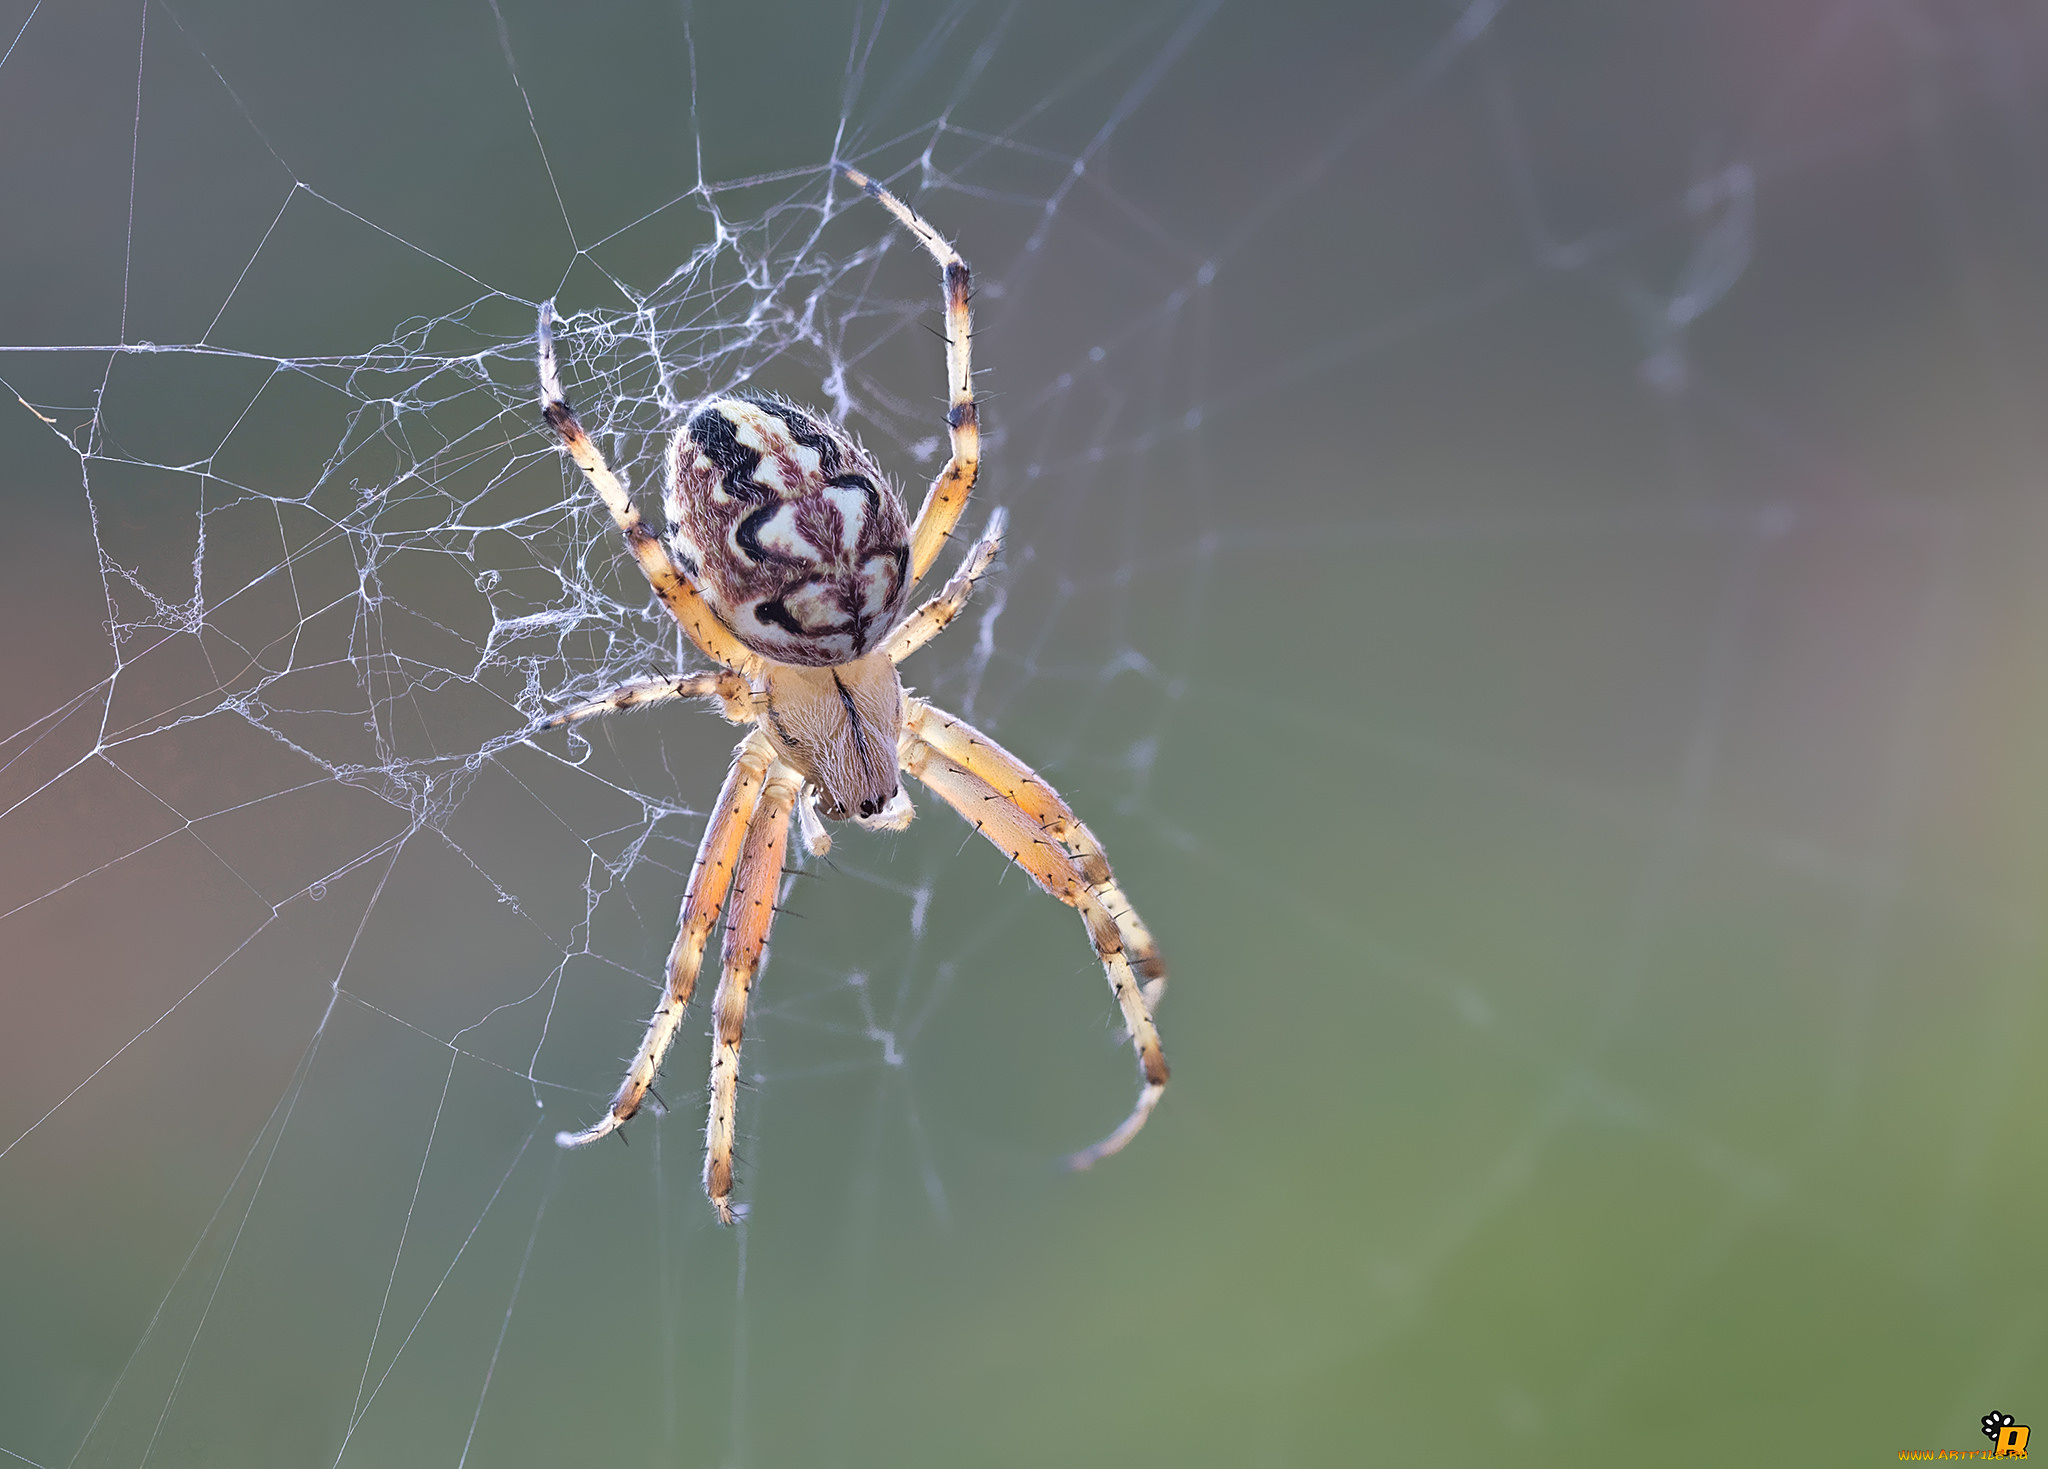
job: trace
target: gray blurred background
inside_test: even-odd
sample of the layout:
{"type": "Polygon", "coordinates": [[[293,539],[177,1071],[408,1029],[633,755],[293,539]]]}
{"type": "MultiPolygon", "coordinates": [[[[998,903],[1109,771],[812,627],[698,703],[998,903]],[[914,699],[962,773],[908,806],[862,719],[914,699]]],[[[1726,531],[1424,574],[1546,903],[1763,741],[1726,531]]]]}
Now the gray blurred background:
{"type": "MultiPolygon", "coordinates": [[[[2042,902],[2048,761],[2038,404],[2048,380],[2048,26],[2031,6],[1782,0],[1648,5],[586,5],[0,4],[0,370],[8,524],[0,570],[0,1461],[38,1464],[1185,1464],[1878,1462],[1903,1449],[1976,1447],[1982,1413],[2045,1420],[2042,902]],[[826,174],[835,151],[889,176],[975,263],[988,457],[968,528],[1001,503],[1014,527],[1003,572],[909,678],[1039,765],[1098,831],[1174,967],[1161,1020],[1176,1080],[1130,1151],[1083,1177],[1056,1162],[1124,1115],[1132,1070],[1081,929],[932,799],[900,838],[852,832],[793,884],[748,1037],[740,1230],[717,1229],[698,1187],[704,1043],[694,1016],[630,1145],[563,1155],[549,1139],[594,1117],[638,1033],[731,732],[694,709],[615,720],[580,746],[508,738],[569,689],[648,671],[652,650],[580,622],[522,662],[492,618],[592,589],[639,608],[634,575],[532,421],[522,336],[546,296],[571,313],[660,304],[683,400],[740,376],[828,405],[841,369],[859,430],[916,497],[941,428],[935,272],[826,174]],[[701,176],[736,242],[677,284],[669,273],[715,238],[701,176]],[[868,253],[817,293],[786,265],[868,253]],[[749,313],[810,301],[812,323],[749,328],[749,313]]],[[[579,343],[569,375],[644,486],[664,411],[645,370],[579,343]]]]}

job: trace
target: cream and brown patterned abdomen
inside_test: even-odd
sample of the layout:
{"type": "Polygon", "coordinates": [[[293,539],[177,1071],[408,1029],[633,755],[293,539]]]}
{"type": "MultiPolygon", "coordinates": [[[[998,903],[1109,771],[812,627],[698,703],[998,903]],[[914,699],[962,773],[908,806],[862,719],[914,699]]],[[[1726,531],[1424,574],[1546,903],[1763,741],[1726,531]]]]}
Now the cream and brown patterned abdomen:
{"type": "Polygon", "coordinates": [[[783,663],[816,666],[844,663],[873,651],[900,618],[908,598],[909,526],[901,501],[871,458],[840,428],[777,397],[747,394],[698,405],[671,442],[667,502],[669,544],[682,569],[722,620],[754,652],[783,663]]]}

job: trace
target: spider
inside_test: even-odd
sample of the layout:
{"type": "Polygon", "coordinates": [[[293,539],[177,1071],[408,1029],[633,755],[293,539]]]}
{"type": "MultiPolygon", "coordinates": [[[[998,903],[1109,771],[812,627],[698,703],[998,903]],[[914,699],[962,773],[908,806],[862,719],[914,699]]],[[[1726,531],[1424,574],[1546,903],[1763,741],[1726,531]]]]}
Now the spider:
{"type": "Polygon", "coordinates": [[[1153,939],[1116,884],[1100,843],[1048,783],[982,732],[905,691],[896,667],[956,618],[1001,547],[1002,510],[941,591],[910,611],[910,597],[956,526],[979,472],[978,420],[970,367],[969,267],[949,243],[880,185],[849,166],[845,175],[913,235],[942,267],[950,453],[912,525],[889,479],[843,427],[778,397],[744,391],[695,406],[667,448],[666,535],[649,528],[563,394],[554,346],[552,301],[541,307],[537,334],[542,416],[603,502],[656,595],[716,670],[640,681],[546,720],[544,728],[677,699],[704,699],[748,732],[738,745],[691,867],[660,1003],[607,1113],[584,1131],[557,1135],[562,1147],[585,1146],[621,1128],[646,1100],[690,1002],[710,932],[727,906],[721,973],[716,992],[703,1184],[720,1222],[733,1224],[733,1155],[740,1052],[749,996],[768,940],[793,815],[809,852],[822,857],[832,844],[820,818],[900,831],[915,815],[898,773],[914,777],[1008,855],[1043,889],[1079,912],[1132,1039],[1142,1083],[1134,1109],[1110,1135],[1067,1160],[1082,1169],[1122,1149],[1146,1122],[1169,1077],[1153,1015],[1166,972],[1153,939]]]}

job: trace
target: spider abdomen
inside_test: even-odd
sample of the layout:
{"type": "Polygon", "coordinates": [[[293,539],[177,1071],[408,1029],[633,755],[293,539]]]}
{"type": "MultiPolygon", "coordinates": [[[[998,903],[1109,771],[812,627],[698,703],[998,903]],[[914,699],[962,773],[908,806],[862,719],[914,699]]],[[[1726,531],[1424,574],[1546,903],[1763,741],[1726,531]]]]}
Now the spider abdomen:
{"type": "Polygon", "coordinates": [[[872,652],[901,617],[909,594],[909,525],[900,500],[874,460],[837,425],[773,396],[744,394],[698,405],[671,443],[667,503],[670,543],[680,565],[716,613],[751,650],[777,662],[809,666],[840,665],[872,652]]]}

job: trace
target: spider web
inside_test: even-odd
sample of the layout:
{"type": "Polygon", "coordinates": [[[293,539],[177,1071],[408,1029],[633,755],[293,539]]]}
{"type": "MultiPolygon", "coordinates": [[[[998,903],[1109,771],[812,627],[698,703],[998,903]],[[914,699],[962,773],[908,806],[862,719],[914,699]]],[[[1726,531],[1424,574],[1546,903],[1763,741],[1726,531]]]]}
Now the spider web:
{"type": "Polygon", "coordinates": [[[1011,8],[419,8],[309,18],[181,0],[98,7],[34,0],[0,16],[10,306],[0,359],[12,419],[0,808],[0,1463],[66,1464],[1140,1461],[1315,1463],[1356,1455],[1715,1461],[1821,1430],[1843,1458],[1967,1442],[1987,1408],[2041,1417],[2042,1040],[2040,450],[2048,196],[2040,144],[2047,29],[2027,10],[1867,3],[1656,7],[1625,22],[1540,6],[1011,8]],[[549,1140],[597,1115],[638,1035],[732,730],[692,708],[533,735],[536,719],[630,679],[697,665],[536,418],[532,321],[554,299],[570,397],[647,506],[665,431],[694,399],[748,383],[837,415],[916,498],[944,454],[936,272],[833,161],[884,177],[974,261],[985,475],[962,531],[1007,507],[1008,550],[971,611],[905,673],[1044,770],[1102,836],[1175,967],[1162,1022],[1178,1080],[1140,1143],[1084,1179],[1053,1168],[1129,1106],[1130,1067],[1083,935],[930,797],[916,825],[793,869],[747,1038],[739,1229],[718,1230],[698,1188],[701,1028],[694,1016],[629,1147],[563,1155],[549,1140]]]}

